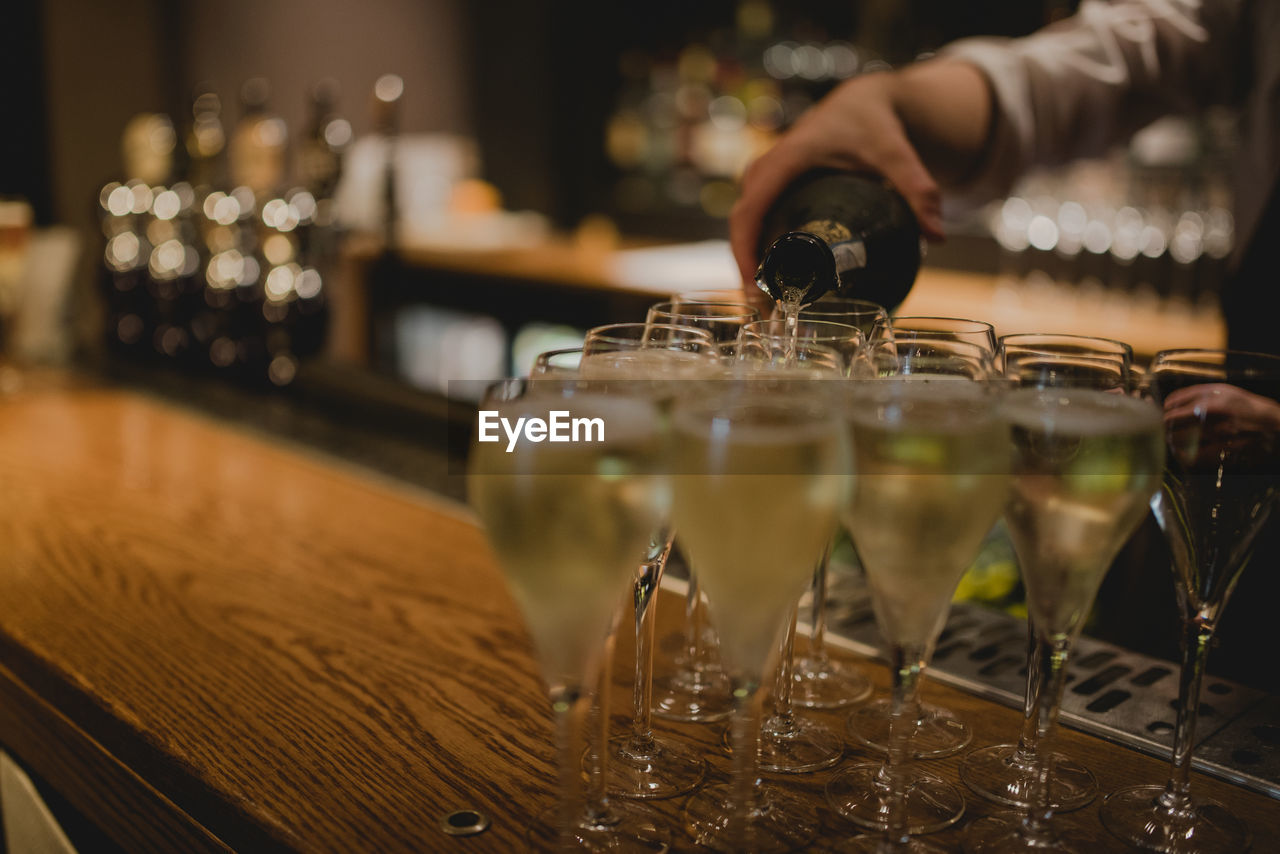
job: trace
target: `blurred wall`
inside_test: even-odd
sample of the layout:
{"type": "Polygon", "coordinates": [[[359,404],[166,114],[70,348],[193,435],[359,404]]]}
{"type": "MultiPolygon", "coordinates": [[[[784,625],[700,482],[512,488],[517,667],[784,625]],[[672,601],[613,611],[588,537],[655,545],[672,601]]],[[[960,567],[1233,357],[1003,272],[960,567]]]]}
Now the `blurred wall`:
{"type": "Polygon", "coordinates": [[[237,97],[242,82],[253,76],[265,77],[271,85],[270,106],[284,118],[292,135],[304,131],[308,119],[307,100],[310,87],[321,78],[334,78],[342,88],[338,108],[359,134],[369,128],[371,91],[377,77],[395,72],[405,80],[401,127],[404,132],[438,131],[467,133],[470,126],[466,50],[461,31],[459,0],[219,0],[182,0],[176,25],[183,50],[183,95],[188,99],[195,85],[210,83],[222,97],[225,120],[232,123],[239,114],[237,97]]]}
{"type": "Polygon", "coordinates": [[[90,0],[44,0],[44,25],[47,128],[55,220],[72,226],[92,225],[99,187],[121,171],[120,137],[128,119],[138,112],[165,109],[165,71],[160,60],[161,26],[156,0],[113,0],[109,4],[90,0]]]}

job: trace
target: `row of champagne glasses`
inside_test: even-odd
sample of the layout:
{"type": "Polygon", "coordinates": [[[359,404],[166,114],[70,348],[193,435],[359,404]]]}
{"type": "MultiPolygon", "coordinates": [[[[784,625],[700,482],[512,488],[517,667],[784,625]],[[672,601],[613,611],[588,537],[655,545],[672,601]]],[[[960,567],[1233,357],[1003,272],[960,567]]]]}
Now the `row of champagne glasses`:
{"type": "MultiPolygon", "coordinates": [[[[1161,354],[1153,364],[1148,378],[1151,391],[1147,394],[1146,409],[1142,410],[1145,401],[1125,394],[1131,390],[1132,380],[1127,377],[1128,367],[1126,360],[1131,360],[1131,353],[1109,354],[1096,342],[1087,342],[1092,349],[1085,351],[1063,351],[1062,347],[1069,343],[1078,347],[1082,342],[1016,340],[1017,336],[1008,336],[997,344],[997,354],[1001,359],[1005,377],[1014,378],[1020,396],[1001,392],[1002,401],[998,409],[1001,414],[997,421],[1007,427],[1013,425],[1015,454],[1013,468],[1004,471],[1011,478],[1009,488],[1014,496],[1006,508],[1002,501],[992,520],[1005,511],[1006,518],[1022,520],[1022,524],[1014,523],[1011,527],[1026,581],[1032,614],[1031,625],[1041,663],[1037,667],[1034,654],[1029,665],[1029,683],[1027,713],[1028,725],[1024,728],[1021,763],[1004,762],[996,770],[1006,770],[1019,764],[1011,797],[1005,799],[1008,804],[1025,807],[1024,813],[1014,821],[1001,824],[995,822],[979,823],[969,833],[970,844],[976,850],[1054,850],[1050,846],[1063,842],[1052,834],[1048,819],[1051,810],[1064,808],[1065,804],[1059,802],[1063,765],[1052,752],[1035,750],[1036,743],[1045,743],[1051,736],[1061,689],[1061,675],[1083,615],[1097,588],[1097,583],[1109,562],[1108,554],[1114,557],[1114,549],[1118,549],[1136,524],[1134,513],[1140,514],[1146,503],[1143,490],[1154,491],[1158,477],[1152,478],[1153,469],[1158,475],[1160,466],[1153,462],[1156,454],[1163,454],[1164,445],[1159,410],[1149,404],[1151,400],[1171,406],[1183,405],[1185,412],[1181,412],[1175,422],[1178,426],[1177,439],[1186,445],[1191,427],[1199,424],[1194,438],[1200,456],[1205,456],[1208,447],[1218,452],[1220,459],[1227,459],[1221,454],[1233,454],[1241,451],[1241,442],[1236,438],[1233,444],[1223,438],[1226,434],[1219,429],[1212,436],[1205,423],[1226,417],[1221,412],[1232,412],[1231,405],[1241,410],[1248,404],[1247,412],[1257,423],[1249,422],[1254,432],[1274,438],[1275,424],[1266,420],[1267,409],[1260,401],[1272,401],[1275,397],[1274,389],[1268,389],[1260,377],[1265,379],[1268,369],[1274,381],[1275,367],[1263,357],[1245,357],[1237,355],[1228,360],[1220,354],[1210,354],[1199,356],[1185,354],[1181,361],[1173,354],[1161,354]],[[1172,396],[1173,404],[1168,403],[1169,396],[1161,389],[1167,389],[1175,374],[1175,368],[1192,377],[1198,377],[1202,383],[1207,379],[1219,381],[1206,383],[1206,387],[1213,387],[1212,396],[1204,388],[1196,390],[1204,394],[1206,403],[1199,409],[1172,396]],[[1062,533],[1066,531],[1082,531],[1083,519],[1105,526],[1111,536],[1081,537],[1062,533]],[[1250,365],[1252,379],[1247,383],[1226,371],[1229,363],[1238,372],[1242,360],[1262,360],[1262,366],[1250,365]],[[1084,462],[1076,461],[1073,465],[1084,465],[1083,469],[1061,468],[1065,463],[1060,448],[1072,448],[1076,456],[1084,455],[1084,462]],[[1122,506],[1126,511],[1107,514],[1090,514],[1091,502],[1102,502],[1111,510],[1122,506]],[[1067,545],[1074,543],[1076,552],[1081,552],[1082,538],[1090,548],[1087,554],[1064,555],[1067,545]],[[1221,391],[1220,386],[1245,390],[1249,396],[1221,391]],[[983,845],[996,844],[1015,846],[1024,843],[1029,847],[982,848],[983,845]],[[1195,370],[1190,372],[1182,362],[1195,362],[1195,370]],[[1023,434],[1026,440],[1018,445],[1016,437],[1023,434]],[[1100,522],[1092,517],[1100,515],[1108,517],[1100,522]],[[1044,519],[1057,520],[1057,524],[1046,524],[1044,519]],[[1053,394],[1046,393],[1046,389],[1057,389],[1053,394]],[[1210,437],[1216,441],[1216,445],[1209,442],[1210,437]],[[1043,502],[1043,506],[1037,505],[1036,501],[1043,502]],[[1154,410],[1155,418],[1150,417],[1154,410]]],[[[928,821],[910,818],[910,814],[898,809],[905,799],[895,799],[893,791],[917,790],[919,778],[902,774],[903,761],[913,753],[909,743],[921,716],[912,709],[912,682],[918,679],[936,638],[936,629],[940,628],[950,591],[946,591],[939,616],[932,626],[926,625],[914,634],[905,630],[899,619],[896,624],[892,605],[894,600],[893,591],[884,592],[895,583],[903,584],[900,576],[917,574],[916,582],[924,573],[917,561],[908,572],[877,572],[874,567],[893,566],[894,551],[892,547],[883,547],[875,541],[875,537],[895,527],[902,529],[911,516],[909,511],[893,514],[895,520],[883,520],[880,526],[868,527],[867,519],[874,518],[874,512],[884,505],[893,503],[880,498],[873,501],[857,502],[856,496],[860,490],[875,492],[872,488],[880,479],[884,483],[903,482],[902,471],[893,470],[894,477],[876,478],[874,464],[865,464],[858,467],[859,475],[853,479],[855,499],[842,506],[851,508],[840,512],[845,517],[843,521],[849,527],[867,570],[875,601],[877,616],[883,629],[887,623],[897,625],[896,636],[901,643],[895,643],[893,637],[889,637],[893,660],[901,665],[895,669],[895,691],[892,699],[889,732],[889,759],[885,766],[878,766],[859,772],[869,776],[869,786],[829,787],[832,802],[840,812],[857,821],[856,807],[840,806],[841,792],[859,790],[865,796],[868,790],[877,796],[865,800],[870,804],[869,817],[860,822],[869,828],[881,829],[888,827],[899,843],[906,844],[904,840],[910,830],[918,832],[932,829],[928,821]],[[863,535],[860,539],[855,529],[861,515],[863,535]],[[878,555],[867,562],[867,552],[878,555]],[[864,507],[865,513],[856,512],[853,507],[864,507]],[[930,628],[934,629],[930,638],[930,628]]],[[[894,335],[889,347],[870,347],[872,353],[891,354],[891,362],[879,357],[869,359],[873,373],[885,379],[897,374],[899,379],[910,377],[914,382],[897,384],[902,388],[894,391],[900,396],[893,399],[892,405],[872,406],[871,410],[881,412],[897,412],[899,421],[894,423],[891,431],[907,429],[908,415],[918,407],[927,407],[930,400],[940,400],[951,394],[960,394],[957,388],[972,386],[968,393],[976,394],[978,386],[983,388],[982,394],[991,394],[988,383],[976,382],[957,384],[953,382],[928,382],[929,379],[941,380],[944,376],[951,380],[958,376],[975,381],[995,375],[994,365],[990,363],[988,348],[978,343],[969,344],[983,355],[974,360],[971,353],[950,339],[946,347],[939,346],[938,341],[931,339],[926,344],[914,336],[894,335]],[[986,356],[987,368],[975,370],[971,365],[983,363],[986,356]],[[919,399],[908,399],[909,394],[919,395],[919,399]],[[987,377],[982,376],[983,370],[989,371],[987,377]]],[[[1144,826],[1149,830],[1155,826],[1157,833],[1187,835],[1182,831],[1169,829],[1191,827],[1183,819],[1190,817],[1210,820],[1212,824],[1209,830],[1189,831],[1190,836],[1203,840],[1210,833],[1232,829],[1224,812],[1219,806],[1195,808],[1187,793],[1185,775],[1189,765],[1190,736],[1183,732],[1194,726],[1194,696],[1191,691],[1198,688],[1198,684],[1189,687],[1185,683],[1183,709],[1190,712],[1180,713],[1176,742],[1183,745],[1181,755],[1175,749],[1174,778],[1168,786],[1156,795],[1141,792],[1133,797],[1145,798],[1144,806],[1160,820],[1156,821],[1149,815],[1144,826]],[[1167,807],[1162,814],[1158,810],[1167,807]]],[[[715,848],[714,840],[718,838],[741,839],[743,833],[751,834],[757,843],[764,839],[771,839],[775,831],[768,829],[767,816],[776,804],[766,804],[763,810],[757,796],[763,791],[751,786],[743,788],[742,775],[736,775],[738,797],[725,799],[725,793],[701,795],[695,798],[710,805],[705,812],[710,816],[719,816],[702,822],[704,841],[710,840],[715,848]],[[753,805],[744,809],[744,794],[754,799],[753,805]],[[728,803],[737,804],[732,809],[727,808],[728,803]],[[736,822],[729,819],[738,816],[736,822]]],[[[1181,574],[1194,580],[1200,576],[1212,575],[1212,581],[1206,582],[1207,592],[1201,597],[1200,608],[1194,612],[1199,639],[1205,635],[1203,616],[1207,608],[1213,618],[1207,622],[1211,631],[1230,587],[1247,557],[1248,546],[1257,527],[1256,523],[1251,530],[1244,530],[1247,526],[1239,525],[1232,531],[1244,535],[1241,548],[1236,550],[1244,554],[1226,554],[1209,574],[1195,566],[1181,574]],[[1230,580],[1225,585],[1219,580],[1225,577],[1230,580]]],[[[763,673],[752,664],[764,662],[756,653],[758,649],[744,653],[740,629],[735,635],[736,640],[725,647],[727,669],[739,694],[754,701],[763,673]]],[[[712,577],[718,578],[720,595],[715,597],[707,590],[708,601],[716,617],[714,623],[723,635],[725,629],[721,624],[733,626],[733,616],[721,616],[726,609],[733,614],[740,614],[743,610],[737,607],[716,609],[715,601],[732,601],[733,591],[737,590],[732,579],[726,580],[727,569],[712,577]]],[[[1274,451],[1274,447],[1260,445],[1256,442],[1248,448],[1250,455],[1242,456],[1239,461],[1232,458],[1233,464],[1243,463],[1245,467],[1238,482],[1243,487],[1245,475],[1252,477],[1256,474],[1273,475],[1274,471],[1262,470],[1255,472],[1247,466],[1267,465],[1272,458],[1257,454],[1274,451]]],[[[1264,511],[1245,518],[1260,524],[1259,515],[1264,519],[1270,510],[1274,492],[1274,477],[1264,483],[1250,484],[1255,490],[1250,494],[1255,500],[1251,508],[1264,511]]],[[[734,753],[736,762],[759,763],[759,750],[742,750],[742,705],[739,701],[734,731],[739,733],[738,748],[734,753]]],[[[845,432],[854,434],[853,447],[863,449],[876,447],[876,443],[870,440],[858,441],[856,437],[860,429],[868,436],[876,436],[872,425],[858,426],[857,418],[849,420],[853,427],[846,425],[845,432]]],[[[1109,798],[1102,814],[1107,825],[1120,832],[1119,820],[1113,816],[1121,811],[1115,804],[1122,804],[1124,799],[1109,798]]],[[[823,564],[822,557],[830,543],[829,534],[823,547],[809,557],[808,574],[812,579],[813,567],[823,564]]],[[[690,549],[701,555],[703,559],[693,560],[694,565],[701,567],[710,559],[712,567],[716,566],[715,557],[707,554],[708,547],[690,549]]],[[[950,569],[949,574],[939,571],[938,575],[957,580],[968,561],[952,560],[959,565],[950,569]]],[[[705,516],[709,511],[705,501],[688,501],[683,505],[676,506],[695,507],[705,516]]],[[[710,420],[729,425],[731,433],[733,423],[732,409],[727,416],[724,412],[710,420]]],[[[982,478],[973,478],[973,472],[968,472],[968,480],[989,484],[997,472],[984,473],[982,478]]],[[[923,447],[929,444],[913,437],[911,441],[900,443],[904,447],[923,447]]],[[[821,422],[821,417],[810,412],[806,405],[794,405],[794,411],[807,413],[821,422]]],[[[954,485],[965,477],[948,476],[942,483],[954,485]]],[[[676,531],[680,529],[680,514],[673,512],[671,517],[676,531]]],[[[691,515],[689,519],[694,531],[699,530],[699,516],[691,515]]],[[[815,342],[810,349],[813,354],[823,355],[822,345],[815,342]]],[[[836,358],[837,372],[849,373],[842,363],[847,360],[836,358]]],[[[944,511],[933,510],[934,521],[947,518],[944,511]]],[[[747,778],[759,783],[754,771],[748,763],[747,778]]],[[[725,528],[717,527],[717,540],[724,547],[723,537],[725,528]]],[[[789,610],[779,620],[780,628],[789,622],[789,610]]],[[[1157,496],[1153,503],[1159,519],[1161,497],[1157,496]]],[[[970,501],[965,509],[974,511],[980,502],[970,501]]],[[[967,776],[965,782],[976,790],[983,791],[967,776]]],[[[887,394],[889,386],[870,383],[881,389],[880,393],[887,394]]],[[[931,429],[937,429],[939,419],[929,419],[931,429]]],[[[769,501],[769,513],[777,513],[775,502],[769,501]]],[[[1215,498],[1220,504],[1225,500],[1220,489],[1215,498]]],[[[760,430],[751,429],[747,432],[759,439],[760,430]]],[[[769,635],[760,629],[760,624],[756,624],[756,635],[769,635]]],[[[712,399],[702,401],[703,407],[712,407],[712,399]]],[[[951,405],[946,408],[951,412],[964,408],[951,405]]],[[[1188,381],[1187,376],[1181,376],[1178,382],[1185,385],[1188,381]]],[[[695,801],[690,801],[691,816],[695,813],[695,801]]],[[[933,459],[945,459],[946,455],[935,453],[933,459]]],[[[745,338],[745,329],[739,328],[739,338],[745,338]]],[[[721,352],[723,348],[712,346],[710,352],[721,352]]],[[[969,527],[970,531],[983,527],[976,523],[969,527]]],[[[754,592],[754,585],[744,586],[747,592],[754,592]]],[[[746,737],[753,738],[749,722],[746,737]]],[[[1186,669],[1194,675],[1195,667],[1190,664],[1186,669]]],[[[760,536],[756,526],[751,529],[756,537],[760,536]]],[[[1174,439],[1173,428],[1168,431],[1170,440],[1174,439]]],[[[671,542],[668,538],[663,543],[668,550],[671,542]]],[[[765,353],[771,357],[776,354],[766,348],[765,353]]],[[[912,474],[937,474],[938,472],[917,472],[912,474]]],[[[1166,472],[1166,495],[1170,477],[1166,472]]],[[[672,490],[677,497],[681,492],[678,487],[672,490]]],[[[947,584],[939,583],[935,588],[941,590],[947,584]]],[[[1189,594],[1187,599],[1196,605],[1196,600],[1189,594]]],[[[1086,775],[1086,788],[1093,783],[1086,775]]],[[[1202,645],[1191,647],[1192,651],[1198,651],[1202,645]]],[[[921,545],[917,542],[910,545],[918,549],[921,545]]],[[[847,774],[843,772],[836,777],[843,779],[847,774]]],[[[885,343],[884,336],[879,336],[881,345],[885,343]]],[[[1184,850],[1209,850],[1192,847],[1184,850]]],[[[821,359],[812,359],[813,364],[819,363],[821,359]]],[[[1196,456],[1193,461],[1201,462],[1200,457],[1196,456]]],[[[1173,535],[1170,525],[1165,529],[1173,535]]],[[[797,548],[791,554],[804,551],[797,548]]],[[[705,482],[699,489],[708,488],[705,482]]],[[[691,484],[685,489],[695,489],[691,484]]],[[[771,396],[775,398],[779,395],[775,392],[771,396]]],[[[1170,416],[1166,410],[1166,422],[1170,416]]],[[[769,364],[768,359],[760,364],[769,364]]],[[[1225,498],[1234,498],[1233,493],[1225,498]]],[[[939,559],[938,566],[945,562],[939,559]]],[[[738,591],[739,599],[744,594],[738,591]]],[[[1052,336],[1041,336],[1046,340],[1052,336]]],[[[1166,502],[1174,499],[1162,498],[1166,502]]],[[[1191,480],[1188,475],[1183,481],[1191,480]]],[[[763,417],[758,410],[757,417],[763,417]]],[[[985,534],[985,528],[978,535],[985,534]]],[[[741,572],[740,566],[734,572],[741,572]]],[[[900,544],[899,549],[907,548],[900,544]]],[[[954,591],[954,582],[950,586],[954,591]]]]}

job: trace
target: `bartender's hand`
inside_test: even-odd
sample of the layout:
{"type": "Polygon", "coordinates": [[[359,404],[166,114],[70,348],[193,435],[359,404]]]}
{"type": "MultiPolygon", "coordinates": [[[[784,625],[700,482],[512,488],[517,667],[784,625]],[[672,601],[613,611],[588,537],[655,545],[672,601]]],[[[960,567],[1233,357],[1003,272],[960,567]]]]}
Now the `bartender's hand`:
{"type": "Polygon", "coordinates": [[[939,59],[922,62],[899,71],[867,74],[842,83],[804,114],[770,149],[749,165],[742,178],[739,197],[729,217],[730,243],[749,299],[758,304],[769,300],[752,281],[758,264],[757,245],[762,218],[774,200],[791,181],[811,168],[824,167],[881,174],[902,194],[916,215],[926,238],[942,240],[941,189],[921,157],[921,151],[945,177],[966,172],[978,158],[985,143],[991,107],[989,90],[978,69],[963,62],[939,59]]]}
{"type": "Polygon", "coordinates": [[[1275,465],[1280,449],[1276,444],[1280,429],[1280,404],[1271,399],[1226,383],[1202,383],[1175,390],[1165,397],[1163,418],[1170,447],[1182,465],[1191,468],[1216,465],[1229,457],[1232,464],[1240,467],[1275,465]]]}

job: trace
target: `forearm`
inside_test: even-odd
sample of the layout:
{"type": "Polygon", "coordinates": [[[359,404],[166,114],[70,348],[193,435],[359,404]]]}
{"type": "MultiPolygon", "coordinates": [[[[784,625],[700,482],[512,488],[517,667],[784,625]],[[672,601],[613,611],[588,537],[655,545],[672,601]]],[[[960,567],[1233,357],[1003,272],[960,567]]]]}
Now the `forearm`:
{"type": "Polygon", "coordinates": [[[936,58],[909,65],[887,77],[894,108],[910,140],[934,178],[945,188],[969,179],[978,170],[985,159],[994,106],[990,88],[982,72],[966,61],[945,58],[936,58]]]}

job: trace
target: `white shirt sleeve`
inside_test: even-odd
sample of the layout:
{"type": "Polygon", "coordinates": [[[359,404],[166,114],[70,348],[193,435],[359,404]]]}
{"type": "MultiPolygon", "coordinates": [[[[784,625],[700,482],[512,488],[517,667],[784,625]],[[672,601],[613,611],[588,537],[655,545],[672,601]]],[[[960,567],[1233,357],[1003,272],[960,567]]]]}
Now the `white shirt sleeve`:
{"type": "Polygon", "coordinates": [[[973,63],[988,79],[995,101],[991,136],[982,168],[956,192],[960,198],[974,201],[1005,195],[1017,178],[1032,166],[1059,164],[1078,157],[1097,156],[1163,114],[1191,111],[1228,97],[1233,86],[1229,46],[1239,14],[1239,0],[1083,0],[1076,14],[1020,39],[976,38],[959,40],[944,48],[941,54],[973,63]]]}

